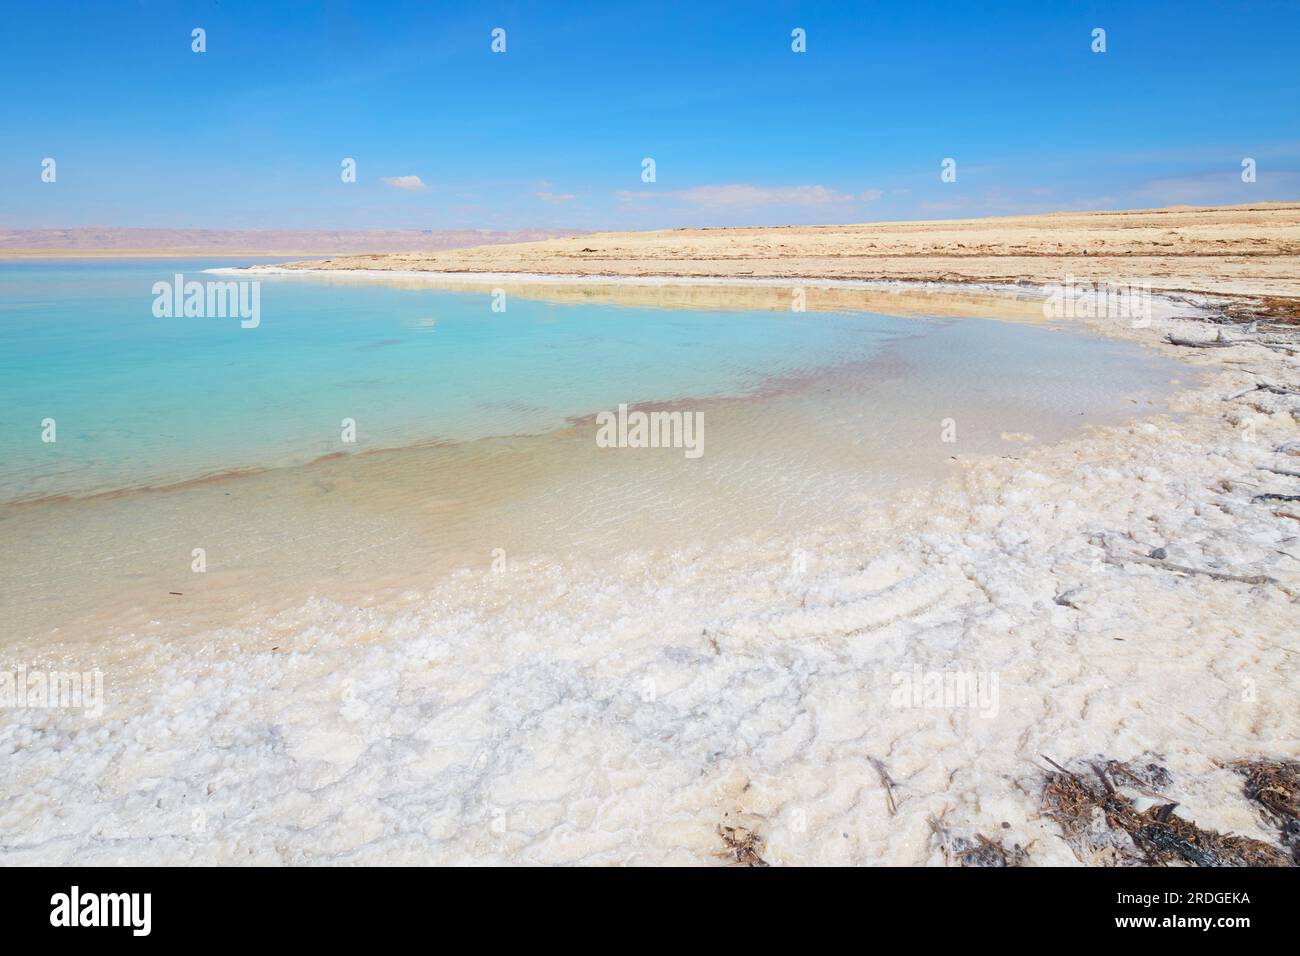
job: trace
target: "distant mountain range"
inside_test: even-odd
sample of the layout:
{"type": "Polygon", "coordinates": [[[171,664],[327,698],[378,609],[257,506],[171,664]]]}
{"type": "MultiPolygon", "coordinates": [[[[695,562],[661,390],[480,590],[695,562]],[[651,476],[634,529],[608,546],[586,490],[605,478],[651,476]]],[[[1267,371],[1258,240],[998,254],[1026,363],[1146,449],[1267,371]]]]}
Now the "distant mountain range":
{"type": "Polygon", "coordinates": [[[188,253],[288,255],[434,251],[482,245],[550,239],[583,234],[575,231],[547,230],[498,231],[478,230],[242,230],[87,227],[43,229],[0,229],[0,254],[7,253],[157,253],[171,255],[188,253]]]}

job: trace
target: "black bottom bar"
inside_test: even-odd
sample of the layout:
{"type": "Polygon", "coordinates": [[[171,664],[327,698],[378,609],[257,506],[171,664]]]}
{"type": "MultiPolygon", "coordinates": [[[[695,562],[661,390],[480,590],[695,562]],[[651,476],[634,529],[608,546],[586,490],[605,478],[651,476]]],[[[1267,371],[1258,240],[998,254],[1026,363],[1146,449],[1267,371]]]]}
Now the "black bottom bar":
{"type": "Polygon", "coordinates": [[[558,938],[596,942],[620,934],[671,942],[682,922],[706,920],[722,933],[762,934],[779,927],[863,934],[918,931],[918,939],[974,931],[1043,933],[1074,941],[1101,937],[1171,939],[1193,933],[1231,943],[1245,931],[1285,932],[1294,922],[1295,876],[1284,871],[1227,869],[1006,869],[1002,870],[828,869],[783,873],[773,868],[744,873],[733,870],[566,870],[541,874],[537,870],[331,869],[83,869],[0,869],[0,895],[7,943],[77,934],[80,941],[112,936],[121,941],[328,943],[336,946],[351,939],[373,941],[375,931],[489,932],[496,943],[516,932],[534,944],[558,938]]]}

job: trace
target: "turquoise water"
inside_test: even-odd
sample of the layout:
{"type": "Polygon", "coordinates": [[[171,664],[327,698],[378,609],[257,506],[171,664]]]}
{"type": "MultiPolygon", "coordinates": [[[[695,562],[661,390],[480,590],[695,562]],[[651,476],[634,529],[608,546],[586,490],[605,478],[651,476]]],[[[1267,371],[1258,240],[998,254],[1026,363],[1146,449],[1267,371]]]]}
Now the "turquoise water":
{"type": "Polygon", "coordinates": [[[509,297],[505,313],[493,312],[489,294],[328,282],[302,277],[260,277],[260,326],[244,329],[237,318],[155,318],[153,284],[179,274],[196,281],[230,279],[201,272],[215,264],[210,259],[0,263],[0,501],[167,483],[230,470],[299,463],[332,453],[497,435],[542,433],[565,425],[567,419],[628,403],[747,394],[773,377],[869,358],[890,342],[924,333],[924,323],[872,314],[660,310],[606,305],[562,305],[509,297]],[[57,442],[41,442],[44,419],[56,420],[57,442]],[[341,440],[344,418],[356,420],[356,443],[341,440]]]}

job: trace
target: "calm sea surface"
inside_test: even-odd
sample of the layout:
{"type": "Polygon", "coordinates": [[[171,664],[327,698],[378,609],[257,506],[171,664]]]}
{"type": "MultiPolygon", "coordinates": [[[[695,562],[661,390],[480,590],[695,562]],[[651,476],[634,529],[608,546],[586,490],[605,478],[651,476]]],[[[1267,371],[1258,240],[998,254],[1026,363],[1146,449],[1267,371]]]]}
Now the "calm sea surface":
{"type": "Polygon", "coordinates": [[[154,282],[229,279],[201,273],[211,259],[0,263],[0,501],[162,484],[232,470],[302,463],[332,453],[500,435],[536,434],[562,427],[567,419],[628,403],[744,395],[769,380],[821,366],[865,360],[891,340],[923,334],[925,326],[904,319],[867,314],[670,311],[609,306],[568,306],[508,297],[505,312],[493,312],[490,294],[333,284],[297,277],[262,277],[259,326],[243,329],[238,318],[154,317],[154,282]],[[343,419],[355,420],[355,442],[343,441],[343,419]],[[56,442],[42,442],[46,419],[54,420],[56,442]]]}

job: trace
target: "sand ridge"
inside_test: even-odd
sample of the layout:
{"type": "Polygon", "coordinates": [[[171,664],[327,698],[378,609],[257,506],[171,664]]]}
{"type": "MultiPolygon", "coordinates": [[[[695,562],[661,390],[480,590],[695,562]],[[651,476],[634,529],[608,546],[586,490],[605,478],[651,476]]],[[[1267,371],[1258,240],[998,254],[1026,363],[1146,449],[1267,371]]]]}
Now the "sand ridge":
{"type": "Polygon", "coordinates": [[[962,283],[1063,283],[1071,274],[1078,281],[1149,282],[1153,289],[1205,293],[1300,296],[1300,203],[1262,203],[1248,206],[1188,207],[1112,212],[1061,213],[998,218],[810,226],[683,229],[649,232],[605,232],[557,239],[439,251],[355,255],[288,264],[287,268],[449,273],[535,273],[572,276],[797,278],[962,283]]]}

